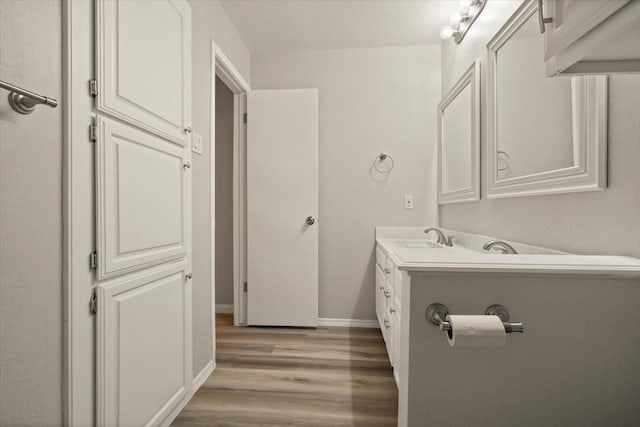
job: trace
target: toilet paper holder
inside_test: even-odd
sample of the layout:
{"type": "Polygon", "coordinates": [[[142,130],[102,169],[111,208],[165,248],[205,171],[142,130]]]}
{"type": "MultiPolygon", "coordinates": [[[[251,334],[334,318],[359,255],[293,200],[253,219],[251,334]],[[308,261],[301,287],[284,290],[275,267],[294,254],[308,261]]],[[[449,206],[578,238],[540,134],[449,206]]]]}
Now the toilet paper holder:
{"type": "MultiPolygon", "coordinates": [[[[446,305],[439,303],[434,303],[427,307],[426,312],[426,319],[432,324],[439,327],[443,331],[451,331],[452,327],[450,322],[446,321],[446,316],[449,315],[449,311],[446,305]]],[[[485,311],[485,315],[495,315],[499,317],[503,323],[506,333],[524,333],[524,327],[521,322],[510,322],[510,314],[506,307],[498,304],[495,304],[488,307],[485,311]]]]}

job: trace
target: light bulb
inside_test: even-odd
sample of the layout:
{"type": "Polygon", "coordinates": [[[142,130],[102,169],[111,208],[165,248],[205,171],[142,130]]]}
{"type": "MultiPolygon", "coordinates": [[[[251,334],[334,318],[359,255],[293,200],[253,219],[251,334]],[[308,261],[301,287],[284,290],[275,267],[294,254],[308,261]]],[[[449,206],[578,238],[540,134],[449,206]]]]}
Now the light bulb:
{"type": "Polygon", "coordinates": [[[440,33],[440,37],[444,40],[451,38],[453,36],[454,32],[453,28],[449,26],[446,26],[442,28],[440,33]]]}
{"type": "Polygon", "coordinates": [[[460,12],[456,12],[451,15],[449,21],[451,25],[455,25],[459,24],[462,20],[462,15],[460,12]]]}
{"type": "Polygon", "coordinates": [[[461,0],[460,3],[460,10],[462,15],[468,15],[469,13],[469,11],[473,2],[472,0],[461,0]]]}

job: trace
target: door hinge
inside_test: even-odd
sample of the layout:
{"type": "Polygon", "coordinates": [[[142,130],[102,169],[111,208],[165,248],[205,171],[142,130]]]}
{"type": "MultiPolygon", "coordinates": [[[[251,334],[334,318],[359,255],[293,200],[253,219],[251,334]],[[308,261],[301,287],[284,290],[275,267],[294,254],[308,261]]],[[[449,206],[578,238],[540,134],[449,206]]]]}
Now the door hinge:
{"type": "Polygon", "coordinates": [[[90,80],[89,81],[89,90],[90,96],[95,97],[98,95],[98,91],[97,80],[93,79],[92,79],[90,80]]]}
{"type": "Polygon", "coordinates": [[[97,126],[94,124],[89,126],[89,140],[92,142],[96,142],[98,137],[97,132],[97,126]]]}
{"type": "Polygon", "coordinates": [[[246,124],[247,124],[247,113],[244,113],[243,116],[243,123],[246,124]]]}
{"type": "Polygon", "coordinates": [[[91,315],[95,315],[97,312],[98,307],[97,306],[97,292],[95,288],[94,288],[92,292],[91,297],[89,303],[89,311],[91,315]]]}
{"type": "Polygon", "coordinates": [[[94,251],[90,254],[90,268],[95,270],[96,268],[97,270],[97,253],[98,252],[94,251]]]}
{"type": "Polygon", "coordinates": [[[243,290],[244,292],[248,292],[248,282],[245,281],[243,284],[243,290]]]}

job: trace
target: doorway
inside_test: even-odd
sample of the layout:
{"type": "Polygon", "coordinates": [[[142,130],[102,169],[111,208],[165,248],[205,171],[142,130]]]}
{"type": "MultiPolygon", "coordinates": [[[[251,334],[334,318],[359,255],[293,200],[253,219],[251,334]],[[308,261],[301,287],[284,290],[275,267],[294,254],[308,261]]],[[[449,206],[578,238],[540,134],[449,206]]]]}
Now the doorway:
{"type": "MultiPolygon", "coordinates": [[[[246,124],[244,119],[246,111],[246,95],[250,87],[219,47],[212,40],[211,95],[212,112],[211,123],[212,158],[211,167],[211,211],[212,215],[211,238],[211,276],[213,281],[212,296],[212,308],[214,312],[232,311],[234,325],[246,325],[246,295],[244,285],[246,278],[246,124]],[[220,111],[218,111],[218,101],[220,101],[220,111]],[[219,154],[223,159],[217,160],[219,154]],[[218,233],[222,234],[218,240],[218,233]],[[218,285],[221,289],[218,294],[218,285]],[[218,269],[222,270],[219,275],[218,269]],[[219,90],[221,95],[217,96],[219,90]]],[[[215,354],[215,316],[212,315],[214,352],[215,354]]]]}
{"type": "Polygon", "coordinates": [[[215,81],[215,151],[214,155],[215,163],[215,249],[215,310],[216,314],[232,314],[234,306],[234,274],[233,251],[234,247],[233,234],[233,197],[234,179],[233,175],[234,153],[233,139],[234,127],[234,112],[233,105],[234,95],[232,91],[217,75],[215,81]]]}

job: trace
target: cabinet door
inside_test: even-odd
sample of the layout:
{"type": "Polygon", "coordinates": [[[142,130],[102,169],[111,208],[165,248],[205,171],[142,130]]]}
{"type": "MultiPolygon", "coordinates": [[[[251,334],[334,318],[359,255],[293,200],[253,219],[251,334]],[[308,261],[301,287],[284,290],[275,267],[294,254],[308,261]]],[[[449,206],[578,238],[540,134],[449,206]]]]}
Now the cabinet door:
{"type": "Polygon", "coordinates": [[[573,43],[595,27],[616,11],[630,1],[628,0],[545,0],[544,17],[552,18],[552,22],[546,25],[545,38],[545,60],[549,59],[573,43]]]}
{"type": "Polygon", "coordinates": [[[376,313],[381,329],[384,329],[384,322],[383,324],[385,305],[386,303],[384,294],[386,277],[380,266],[376,264],[376,268],[375,295],[376,313]]]}
{"type": "Polygon", "coordinates": [[[384,326],[384,330],[385,344],[390,363],[393,367],[395,360],[393,350],[393,343],[394,339],[393,334],[394,334],[393,323],[393,315],[390,311],[391,303],[392,298],[387,298],[387,307],[384,314],[384,321],[383,319],[384,326]]]}
{"type": "Polygon", "coordinates": [[[96,5],[96,63],[98,90],[96,106],[98,110],[183,145],[187,145],[190,129],[191,89],[191,16],[189,4],[183,0],[164,0],[158,1],[136,0],[97,0],[96,5]]]}
{"type": "Polygon", "coordinates": [[[189,221],[187,205],[190,201],[188,179],[189,170],[184,156],[189,154],[184,148],[116,121],[99,116],[97,120],[98,138],[96,145],[97,212],[98,278],[102,279],[137,270],[153,265],[185,257],[187,251],[186,236],[189,221]]]}
{"type": "Polygon", "coordinates": [[[98,426],[158,426],[187,399],[191,390],[191,294],[189,282],[184,273],[186,265],[183,261],[169,266],[147,271],[101,283],[98,287],[97,339],[98,347],[97,379],[98,426]]]}
{"type": "Polygon", "coordinates": [[[397,386],[399,386],[399,371],[400,351],[400,333],[401,329],[400,316],[400,307],[397,297],[396,302],[395,313],[393,313],[393,352],[393,373],[397,386]]]}

